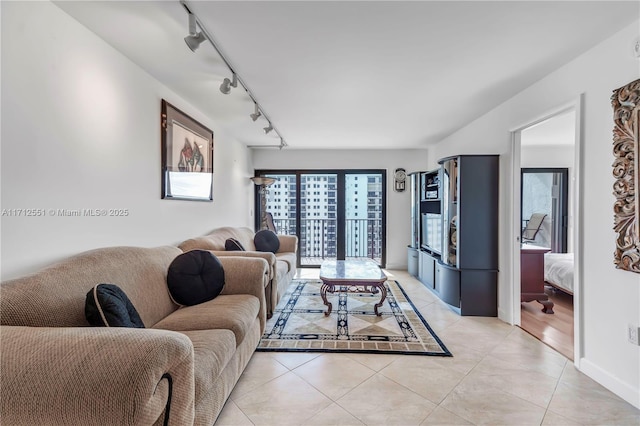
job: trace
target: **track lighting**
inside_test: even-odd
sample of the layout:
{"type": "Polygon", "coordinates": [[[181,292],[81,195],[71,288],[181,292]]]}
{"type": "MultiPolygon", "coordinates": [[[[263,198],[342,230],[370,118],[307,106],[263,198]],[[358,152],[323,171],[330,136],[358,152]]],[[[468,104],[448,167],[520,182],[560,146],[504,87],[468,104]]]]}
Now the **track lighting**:
{"type": "Polygon", "coordinates": [[[195,52],[201,43],[208,39],[206,37],[202,32],[198,32],[196,26],[196,18],[194,14],[189,13],[189,35],[184,38],[187,45],[191,50],[195,52]]]}
{"type": "MultiPolygon", "coordinates": [[[[249,115],[254,122],[259,118],[263,116],[269,125],[263,128],[265,134],[275,131],[275,135],[280,138],[280,145],[266,145],[266,147],[271,147],[282,148],[288,146],[285,140],[281,137],[278,129],[273,126],[268,116],[265,112],[259,105],[256,99],[247,85],[236,73],[233,66],[231,65],[201,21],[192,13],[188,4],[192,0],[179,0],[180,4],[184,7],[188,15],[189,21],[189,35],[184,39],[188,47],[194,52],[205,40],[209,42],[225,64],[231,73],[232,78],[225,78],[220,86],[220,91],[224,94],[229,94],[232,87],[235,88],[240,84],[244,89],[255,106],[255,112],[249,115]]],[[[265,148],[265,145],[260,146],[265,148]]]]}
{"type": "Polygon", "coordinates": [[[262,115],[261,112],[260,112],[257,104],[255,104],[255,112],[249,115],[254,122],[262,115]]]}
{"type": "Polygon", "coordinates": [[[236,74],[234,73],[231,81],[229,78],[225,78],[222,83],[220,87],[220,91],[224,94],[229,94],[231,89],[231,87],[236,88],[238,84],[238,82],[236,74]]]}

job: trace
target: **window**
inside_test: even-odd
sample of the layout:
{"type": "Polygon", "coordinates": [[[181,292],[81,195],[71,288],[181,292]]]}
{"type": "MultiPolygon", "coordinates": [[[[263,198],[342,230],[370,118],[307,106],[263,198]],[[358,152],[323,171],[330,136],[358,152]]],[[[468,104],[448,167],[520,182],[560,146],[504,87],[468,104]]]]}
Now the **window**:
{"type": "MultiPolygon", "coordinates": [[[[283,190],[273,191],[267,199],[267,211],[272,211],[277,219],[278,231],[284,233],[297,234],[300,245],[298,252],[298,266],[319,266],[324,259],[341,259],[359,257],[368,257],[383,265],[384,259],[384,224],[385,170],[360,171],[328,170],[311,172],[285,171],[256,171],[258,175],[277,178],[276,187],[283,190]],[[360,195],[359,183],[364,183],[363,199],[360,195]],[[374,216],[367,220],[367,211],[374,216]],[[356,249],[359,245],[361,249],[359,255],[356,249]],[[376,209],[382,214],[374,213],[376,209]]],[[[255,210],[259,212],[258,202],[255,210]]]]}

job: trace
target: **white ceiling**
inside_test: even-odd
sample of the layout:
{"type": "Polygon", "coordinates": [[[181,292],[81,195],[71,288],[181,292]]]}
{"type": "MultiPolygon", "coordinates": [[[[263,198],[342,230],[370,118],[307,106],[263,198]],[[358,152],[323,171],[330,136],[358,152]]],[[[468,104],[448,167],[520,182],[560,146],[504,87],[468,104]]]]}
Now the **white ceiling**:
{"type": "MultiPolygon", "coordinates": [[[[425,148],[472,121],[640,17],[639,1],[510,1],[342,1],[191,1],[186,4],[194,12],[290,148],[425,148]]],[[[57,5],[207,115],[246,145],[278,145],[281,141],[274,132],[264,136],[265,121],[252,122],[253,103],[245,91],[237,89],[225,96],[219,92],[219,84],[231,73],[208,41],[193,54],[182,41],[188,32],[186,9],[177,1],[55,1],[57,5]]]]}

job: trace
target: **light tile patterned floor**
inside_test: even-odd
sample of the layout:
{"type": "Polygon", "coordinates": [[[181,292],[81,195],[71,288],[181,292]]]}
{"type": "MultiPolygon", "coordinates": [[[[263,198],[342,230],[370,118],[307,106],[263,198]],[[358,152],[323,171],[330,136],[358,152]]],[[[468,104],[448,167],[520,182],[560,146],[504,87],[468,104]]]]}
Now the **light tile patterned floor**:
{"type": "MultiPolygon", "coordinates": [[[[461,317],[454,313],[405,271],[389,271],[391,275],[401,283],[418,309],[453,354],[453,358],[390,355],[292,353],[255,353],[217,420],[216,426],[231,425],[575,425],[586,424],[609,425],[640,425],[640,411],[576,370],[572,362],[521,330],[494,318],[461,317]]],[[[318,269],[302,269],[298,275],[305,278],[318,278],[318,269]]]]}

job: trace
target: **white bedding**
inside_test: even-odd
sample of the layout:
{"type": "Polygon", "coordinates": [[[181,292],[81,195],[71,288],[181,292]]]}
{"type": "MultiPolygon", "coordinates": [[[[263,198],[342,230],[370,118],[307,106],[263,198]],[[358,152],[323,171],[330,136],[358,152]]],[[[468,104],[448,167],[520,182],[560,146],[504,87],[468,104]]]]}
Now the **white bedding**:
{"type": "Polygon", "coordinates": [[[573,253],[544,253],[544,280],[549,283],[573,295],[574,282],[574,260],[573,253]]]}

